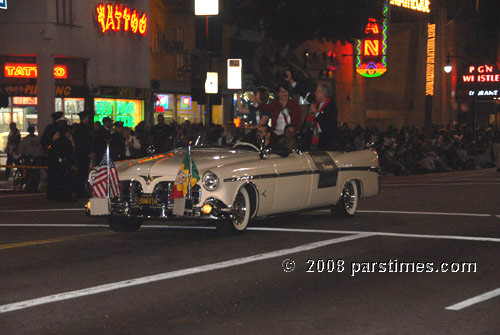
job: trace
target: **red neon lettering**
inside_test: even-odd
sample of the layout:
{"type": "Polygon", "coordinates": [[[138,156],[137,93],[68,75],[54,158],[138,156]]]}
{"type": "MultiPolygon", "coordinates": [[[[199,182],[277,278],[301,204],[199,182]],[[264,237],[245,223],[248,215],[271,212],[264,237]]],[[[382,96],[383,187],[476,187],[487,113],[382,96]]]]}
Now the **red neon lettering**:
{"type": "Polygon", "coordinates": [[[365,33],[368,34],[371,32],[374,34],[378,34],[379,32],[378,24],[377,24],[375,19],[371,18],[369,18],[368,23],[365,29],[365,33]]]}
{"type": "Polygon", "coordinates": [[[469,66],[469,73],[473,73],[475,69],[475,67],[473,66],[469,66]]]}
{"type": "Polygon", "coordinates": [[[131,29],[133,33],[136,33],[138,29],[138,15],[136,10],[135,9],[132,13],[131,18],[131,29]]]}
{"type": "Polygon", "coordinates": [[[463,77],[463,81],[466,82],[474,82],[475,80],[475,79],[474,75],[464,75],[463,77]]]}
{"type": "Polygon", "coordinates": [[[498,82],[500,78],[500,75],[491,75],[487,74],[489,75],[478,75],[478,82],[498,82]]]}
{"type": "Polygon", "coordinates": [[[493,67],[491,66],[485,65],[483,66],[479,66],[478,68],[478,72],[481,73],[489,73],[493,72],[493,67]]]}
{"type": "Polygon", "coordinates": [[[15,69],[15,66],[7,66],[7,64],[4,68],[4,72],[6,77],[12,77],[15,69]]]}
{"type": "Polygon", "coordinates": [[[367,56],[378,56],[379,54],[379,41],[377,40],[365,40],[364,45],[364,55],[367,56]]]}
{"type": "Polygon", "coordinates": [[[113,15],[113,5],[109,4],[107,6],[107,14],[106,27],[106,31],[110,29],[115,30],[116,30],[113,15]]]}
{"type": "Polygon", "coordinates": [[[116,19],[117,23],[115,31],[119,31],[121,26],[121,19],[123,15],[121,7],[123,6],[120,4],[116,4],[115,7],[115,11],[114,16],[116,19]]]}
{"type": "Polygon", "coordinates": [[[130,30],[129,29],[131,16],[130,9],[127,7],[125,7],[123,11],[124,29],[126,31],[130,30]]]}
{"type": "Polygon", "coordinates": [[[128,7],[124,7],[120,4],[99,4],[96,8],[97,18],[102,34],[109,30],[118,31],[122,29],[125,31],[132,31],[134,34],[139,32],[142,36],[146,35],[148,24],[148,19],[146,13],[144,13],[140,16],[135,8],[133,11],[128,7]]]}
{"type": "Polygon", "coordinates": [[[67,70],[66,66],[60,65],[56,65],[54,68],[54,77],[60,79],[66,79],[67,77],[67,70]]]}
{"type": "MultiPolygon", "coordinates": [[[[38,74],[37,66],[33,64],[24,64],[6,63],[4,66],[4,77],[25,78],[36,78],[38,74]]],[[[67,79],[67,69],[66,65],[54,65],[54,77],[57,79],[67,79]]]]}
{"type": "Polygon", "coordinates": [[[106,25],[105,21],[106,17],[105,12],[105,5],[103,4],[99,4],[96,8],[97,15],[97,19],[99,23],[101,26],[101,31],[104,33],[106,30],[106,25]]]}
{"type": "Polygon", "coordinates": [[[147,17],[145,13],[144,12],[139,21],[139,27],[138,27],[140,34],[142,34],[144,36],[146,35],[147,27],[147,17]]]}

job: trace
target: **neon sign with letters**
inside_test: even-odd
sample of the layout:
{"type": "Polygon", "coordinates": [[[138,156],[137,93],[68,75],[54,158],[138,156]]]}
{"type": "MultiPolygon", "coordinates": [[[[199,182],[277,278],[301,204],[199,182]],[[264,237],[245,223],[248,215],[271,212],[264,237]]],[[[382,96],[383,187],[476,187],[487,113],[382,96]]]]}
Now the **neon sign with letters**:
{"type": "Polygon", "coordinates": [[[133,10],[126,6],[116,3],[118,4],[99,4],[96,8],[97,20],[100,26],[101,32],[105,33],[109,31],[121,31],[130,32],[134,34],[146,35],[148,24],[148,19],[146,14],[139,15],[136,9],[133,10]]]}
{"type": "MultiPolygon", "coordinates": [[[[36,64],[12,63],[4,63],[4,76],[12,78],[37,78],[38,71],[36,64]]],[[[57,79],[67,79],[67,69],[66,65],[54,65],[54,77],[57,79]]]]}
{"type": "Polygon", "coordinates": [[[356,60],[356,71],[361,75],[365,77],[379,77],[387,71],[387,43],[388,21],[388,6],[386,1],[384,6],[383,13],[384,20],[380,22],[373,18],[369,18],[368,23],[365,29],[366,37],[363,39],[356,42],[357,55],[356,60]]]}
{"type": "Polygon", "coordinates": [[[117,99],[102,99],[94,99],[94,121],[101,121],[105,117],[109,117],[116,121],[120,121],[123,122],[125,127],[130,127],[132,128],[142,120],[142,105],[141,100],[117,99]]]}
{"type": "Polygon", "coordinates": [[[430,12],[430,0],[391,0],[389,4],[417,11],[428,13],[430,12]]]}
{"type": "Polygon", "coordinates": [[[462,81],[465,83],[471,83],[475,82],[482,83],[496,83],[500,82],[500,74],[494,72],[494,66],[490,65],[483,65],[479,66],[469,66],[468,70],[468,74],[462,76],[462,81]]]}
{"type": "Polygon", "coordinates": [[[435,55],[435,40],[436,24],[427,24],[428,31],[427,50],[426,78],[426,95],[432,96],[434,93],[434,77],[435,55]]]}

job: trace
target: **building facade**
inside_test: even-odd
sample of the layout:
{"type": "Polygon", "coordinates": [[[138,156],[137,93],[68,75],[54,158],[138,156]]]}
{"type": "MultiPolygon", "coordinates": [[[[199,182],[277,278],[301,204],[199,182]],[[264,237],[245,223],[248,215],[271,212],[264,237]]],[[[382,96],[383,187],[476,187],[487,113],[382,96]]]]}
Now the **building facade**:
{"type": "Polygon", "coordinates": [[[131,127],[148,118],[148,109],[152,110],[151,84],[150,29],[150,0],[118,1],[31,0],[19,1],[9,1],[7,10],[0,10],[0,27],[3,32],[0,36],[0,63],[2,67],[0,78],[0,95],[8,97],[8,105],[0,108],[0,132],[7,131],[9,122],[16,122],[21,130],[25,131],[30,124],[36,125],[41,132],[51,120],[50,115],[56,111],[63,111],[71,123],[78,120],[77,113],[85,109],[92,112],[96,121],[108,116],[117,121],[123,121],[125,125],[131,127]]]}

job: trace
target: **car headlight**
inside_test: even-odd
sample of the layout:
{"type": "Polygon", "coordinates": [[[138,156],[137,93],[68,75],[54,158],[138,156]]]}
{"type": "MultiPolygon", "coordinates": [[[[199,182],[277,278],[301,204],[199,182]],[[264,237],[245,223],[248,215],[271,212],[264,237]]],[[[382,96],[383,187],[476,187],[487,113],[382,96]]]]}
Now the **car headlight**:
{"type": "Polygon", "coordinates": [[[203,177],[203,180],[202,180],[204,188],[209,191],[213,191],[217,189],[219,185],[219,179],[216,174],[215,174],[211,172],[206,172],[203,177]]]}

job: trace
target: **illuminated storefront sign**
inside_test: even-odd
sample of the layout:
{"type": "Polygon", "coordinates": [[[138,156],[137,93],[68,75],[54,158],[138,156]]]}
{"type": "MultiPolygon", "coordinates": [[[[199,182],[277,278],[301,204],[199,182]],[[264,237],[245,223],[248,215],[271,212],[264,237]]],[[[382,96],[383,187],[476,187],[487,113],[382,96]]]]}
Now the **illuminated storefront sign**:
{"type": "Polygon", "coordinates": [[[148,24],[148,19],[146,14],[139,15],[136,9],[131,10],[129,7],[118,4],[100,4],[96,7],[97,19],[102,33],[105,33],[109,31],[121,31],[130,32],[134,34],[140,34],[144,36],[146,35],[148,24]]]}
{"type": "MultiPolygon", "coordinates": [[[[12,63],[4,63],[4,76],[14,78],[37,78],[38,71],[36,64],[12,63]]],[[[66,65],[54,65],[54,77],[57,79],[67,79],[67,69],[66,65]]]]}
{"type": "MultiPolygon", "coordinates": [[[[480,96],[498,97],[499,95],[499,90],[480,90],[477,92],[477,96],[482,97],[480,96]]],[[[469,92],[469,96],[473,96],[476,95],[476,91],[470,90],[469,92]]]]}
{"type": "Polygon", "coordinates": [[[388,21],[388,6],[386,1],[384,6],[383,13],[384,19],[380,22],[373,18],[370,18],[365,29],[366,36],[363,40],[358,40],[356,44],[357,53],[356,62],[356,71],[361,75],[365,77],[379,77],[387,71],[387,43],[388,21]]]}
{"type": "Polygon", "coordinates": [[[430,12],[430,0],[391,0],[389,4],[417,11],[428,13],[430,12]]]}
{"type": "Polygon", "coordinates": [[[169,96],[167,95],[157,95],[157,100],[155,104],[155,108],[156,112],[162,113],[166,111],[169,107],[169,96]]]}
{"type": "Polygon", "coordinates": [[[13,97],[13,105],[37,105],[37,97],[13,97]]]}
{"type": "Polygon", "coordinates": [[[109,117],[115,121],[119,121],[123,122],[125,127],[135,127],[138,123],[142,121],[142,114],[143,108],[141,100],[115,99],[94,99],[95,109],[94,121],[98,121],[102,122],[103,117],[109,117]]]}
{"type": "Polygon", "coordinates": [[[427,54],[426,77],[426,95],[432,96],[434,93],[434,77],[435,55],[435,40],[436,24],[427,24],[428,31],[427,50],[427,54]]]}
{"type": "Polygon", "coordinates": [[[218,92],[218,73],[216,72],[207,72],[207,74],[205,84],[205,93],[210,94],[217,94],[218,92]]]}
{"type": "MultiPolygon", "coordinates": [[[[22,85],[0,85],[0,94],[15,96],[37,96],[38,92],[36,84],[26,84],[22,85]]],[[[55,95],[67,97],[71,96],[76,97],[85,95],[87,90],[85,87],[81,86],[59,85],[55,85],[55,95]]]]}
{"type": "Polygon", "coordinates": [[[180,109],[183,110],[191,110],[192,108],[192,100],[191,96],[181,96],[180,105],[180,109]]]}
{"type": "Polygon", "coordinates": [[[462,76],[462,81],[465,83],[477,82],[480,83],[496,83],[500,82],[500,74],[494,72],[494,66],[490,65],[482,65],[480,66],[469,66],[468,70],[468,74],[462,76]]]}

